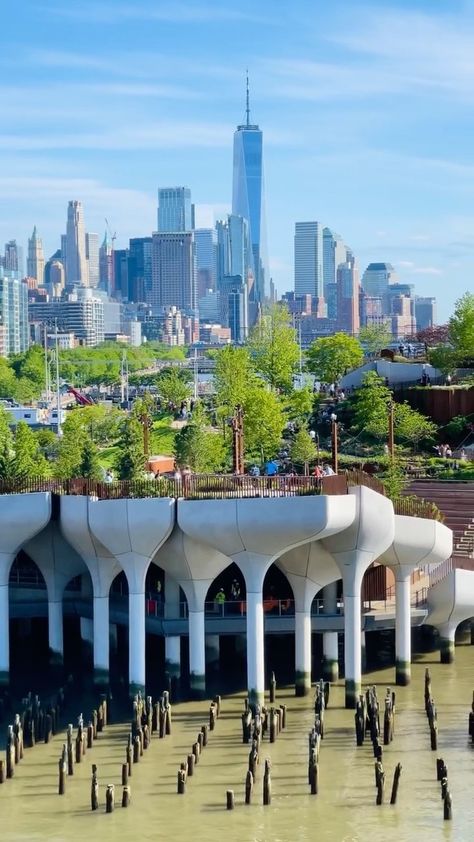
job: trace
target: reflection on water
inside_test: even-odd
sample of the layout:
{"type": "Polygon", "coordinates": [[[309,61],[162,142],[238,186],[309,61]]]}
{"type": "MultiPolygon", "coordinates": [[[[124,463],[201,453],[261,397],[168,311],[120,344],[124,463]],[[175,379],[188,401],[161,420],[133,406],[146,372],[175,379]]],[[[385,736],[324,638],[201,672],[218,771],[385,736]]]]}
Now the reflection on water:
{"type": "MultiPolygon", "coordinates": [[[[397,806],[376,807],[372,748],[369,740],[362,748],[356,749],[352,712],[343,709],[343,685],[332,689],[321,753],[319,795],[310,797],[307,782],[307,735],[313,720],[312,697],[297,699],[288,691],[279,691],[277,701],[288,704],[288,725],[275,744],[263,743],[262,756],[272,759],[272,806],[262,808],[262,770],[258,773],[252,806],[242,804],[249,746],[242,745],[240,718],[244,696],[237,695],[224,700],[222,714],[192,778],[188,780],[186,796],[176,795],[176,776],[180,761],[189,753],[201,725],[207,720],[208,703],[186,703],[173,707],[173,736],[160,741],[156,736],[131,777],[132,802],[128,811],[117,807],[112,816],[104,813],[105,784],[116,784],[116,801],[120,801],[120,773],[123,760],[127,725],[111,725],[67,781],[66,796],[57,796],[57,763],[64,735],[57,735],[52,743],[28,750],[13,779],[0,787],[1,839],[5,842],[12,840],[78,840],[187,839],[238,842],[296,842],[316,839],[320,842],[354,842],[379,838],[385,842],[462,841],[471,839],[474,822],[472,787],[474,752],[468,744],[467,721],[474,685],[474,647],[462,646],[456,649],[456,665],[444,666],[434,662],[438,655],[424,655],[413,667],[413,682],[408,688],[397,688],[397,709],[394,742],[383,752],[388,801],[395,764],[401,761],[403,768],[397,806]],[[432,671],[433,694],[438,708],[439,752],[431,752],[429,731],[423,705],[423,675],[427,663],[432,671]],[[442,756],[447,762],[454,818],[451,823],[443,822],[440,787],[436,780],[436,756],[442,756]],[[98,764],[101,807],[97,814],[90,811],[90,763],[98,764]],[[235,789],[236,807],[232,813],[225,810],[225,789],[235,789]]],[[[364,676],[367,683],[377,683],[381,699],[393,676],[393,668],[364,676]]]]}

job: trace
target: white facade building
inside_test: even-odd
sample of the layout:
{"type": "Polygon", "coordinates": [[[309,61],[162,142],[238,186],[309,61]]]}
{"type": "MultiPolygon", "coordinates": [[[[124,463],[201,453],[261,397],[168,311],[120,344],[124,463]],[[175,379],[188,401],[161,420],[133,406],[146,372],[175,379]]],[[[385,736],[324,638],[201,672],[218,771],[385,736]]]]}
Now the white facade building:
{"type": "Polygon", "coordinates": [[[324,286],[323,279],[323,229],[321,223],[315,222],[297,222],[295,226],[294,249],[294,266],[295,294],[309,294],[314,297],[322,298],[324,286]]]}

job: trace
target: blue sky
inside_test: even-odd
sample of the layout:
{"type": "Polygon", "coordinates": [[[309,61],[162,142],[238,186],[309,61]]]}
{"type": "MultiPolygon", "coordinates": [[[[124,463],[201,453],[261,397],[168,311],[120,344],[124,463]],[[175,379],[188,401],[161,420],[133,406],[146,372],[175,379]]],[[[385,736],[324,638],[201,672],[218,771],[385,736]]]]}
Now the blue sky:
{"type": "Polygon", "coordinates": [[[264,131],[268,235],[271,270],[280,292],[293,287],[293,229],[296,220],[318,219],[340,233],[357,254],[361,270],[372,260],[393,262],[402,280],[416,283],[418,293],[438,296],[440,321],[447,318],[457,297],[474,286],[474,0],[415,0],[360,3],[356,0],[294,0],[290,3],[273,0],[220,0],[165,0],[23,0],[3,10],[0,61],[0,243],[15,237],[23,243],[36,223],[48,256],[56,248],[65,225],[67,200],[74,198],[84,201],[87,229],[103,233],[105,216],[118,234],[117,247],[125,245],[129,237],[149,234],[155,227],[157,186],[190,185],[202,225],[227,212],[231,198],[233,129],[244,117],[244,68],[250,67],[253,118],[264,131]]]}

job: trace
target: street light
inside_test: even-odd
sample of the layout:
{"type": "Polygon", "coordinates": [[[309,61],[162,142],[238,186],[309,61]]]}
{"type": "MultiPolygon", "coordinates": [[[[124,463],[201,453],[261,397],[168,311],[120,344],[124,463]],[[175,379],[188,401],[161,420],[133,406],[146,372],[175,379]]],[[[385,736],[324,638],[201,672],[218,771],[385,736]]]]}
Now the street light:
{"type": "Polygon", "coordinates": [[[332,456],[332,468],[334,473],[338,474],[338,432],[337,415],[333,413],[331,415],[331,434],[332,456]]]}

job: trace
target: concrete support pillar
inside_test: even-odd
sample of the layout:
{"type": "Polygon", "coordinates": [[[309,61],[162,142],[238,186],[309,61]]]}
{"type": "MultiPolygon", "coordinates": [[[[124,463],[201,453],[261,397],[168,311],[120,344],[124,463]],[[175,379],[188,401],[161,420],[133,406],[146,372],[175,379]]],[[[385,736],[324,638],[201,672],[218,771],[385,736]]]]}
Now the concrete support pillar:
{"type": "Polygon", "coordinates": [[[210,669],[217,670],[219,669],[220,661],[220,638],[219,634],[207,634],[205,640],[206,664],[210,669]]]}
{"type": "Polygon", "coordinates": [[[251,591],[247,591],[247,675],[248,693],[250,704],[254,706],[258,704],[263,705],[264,701],[265,681],[264,656],[264,618],[262,588],[263,581],[259,589],[255,588],[251,591]]]}
{"type": "Polygon", "coordinates": [[[312,632],[311,615],[310,611],[295,611],[295,696],[302,696],[307,695],[311,690],[312,656],[312,632]]]}
{"type": "Polygon", "coordinates": [[[366,642],[366,632],[363,630],[361,630],[361,675],[365,672],[367,668],[367,663],[366,642]]]}
{"type": "MultiPolygon", "coordinates": [[[[165,603],[165,610],[164,615],[166,619],[173,619],[179,617],[180,607],[180,587],[178,582],[165,570],[165,585],[164,589],[165,603]]],[[[179,636],[171,636],[165,638],[165,668],[171,677],[176,679],[180,678],[181,672],[181,648],[179,636]]]]}
{"type": "Polygon", "coordinates": [[[193,610],[195,606],[190,607],[189,614],[189,658],[190,680],[190,688],[192,695],[196,698],[203,698],[205,694],[206,681],[205,678],[205,669],[206,665],[205,654],[205,626],[204,603],[201,609],[193,610]]]}
{"type": "Polygon", "coordinates": [[[110,651],[109,630],[109,594],[105,596],[94,596],[93,603],[93,647],[94,669],[94,683],[99,686],[101,685],[108,686],[109,682],[109,655],[110,651]]]}
{"type": "Polygon", "coordinates": [[[118,648],[118,628],[117,624],[111,623],[113,624],[109,624],[109,642],[110,650],[116,652],[118,648]]]}
{"type": "Polygon", "coordinates": [[[362,668],[361,657],[361,601],[360,592],[351,594],[344,593],[344,654],[345,676],[345,708],[354,708],[361,691],[362,668]]]}
{"type": "Polygon", "coordinates": [[[9,668],[10,664],[9,651],[9,588],[8,584],[0,584],[0,686],[7,686],[9,683],[9,668]]]}
{"type": "Polygon", "coordinates": [[[323,677],[326,681],[335,682],[339,679],[339,655],[338,632],[323,632],[323,677]]]}
{"type": "Polygon", "coordinates": [[[440,640],[440,659],[441,663],[446,664],[454,663],[455,657],[455,641],[456,625],[452,623],[448,623],[438,627],[438,629],[440,640]]]}
{"type": "Polygon", "coordinates": [[[93,645],[94,636],[93,629],[93,622],[90,618],[84,617],[80,617],[80,631],[81,639],[86,643],[93,645]]]}
{"type": "Polygon", "coordinates": [[[134,696],[139,690],[143,695],[145,692],[146,675],[145,656],[145,597],[144,592],[135,593],[129,592],[129,687],[130,695],[134,696]]]}
{"type": "MultiPolygon", "coordinates": [[[[323,632],[323,676],[325,680],[332,682],[337,681],[339,677],[338,646],[338,632],[323,632]]],[[[324,614],[337,615],[337,594],[338,584],[336,580],[323,588],[323,606],[324,614]]]]}
{"type": "Polygon", "coordinates": [[[48,627],[49,641],[50,657],[52,665],[62,665],[64,658],[63,620],[63,607],[62,600],[54,600],[48,599],[48,627]]]}
{"type": "Polygon", "coordinates": [[[411,574],[399,568],[396,572],[396,581],[395,585],[396,595],[396,614],[395,637],[396,665],[396,684],[401,686],[408,685],[411,679],[411,589],[410,585],[411,579],[411,574]]]}

